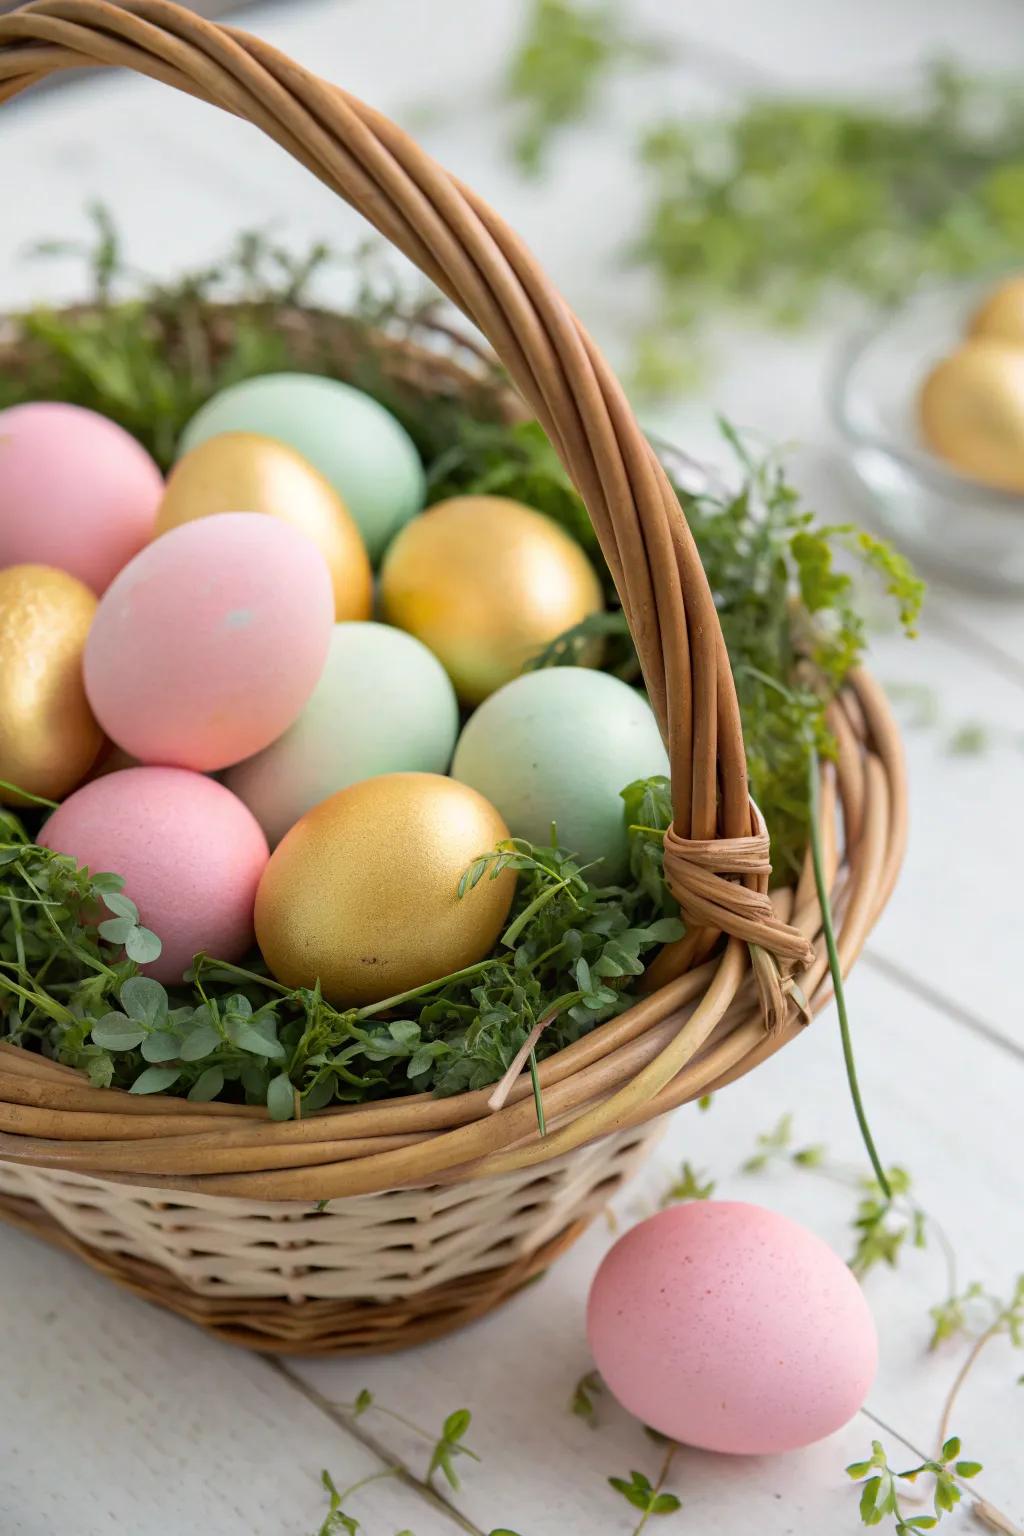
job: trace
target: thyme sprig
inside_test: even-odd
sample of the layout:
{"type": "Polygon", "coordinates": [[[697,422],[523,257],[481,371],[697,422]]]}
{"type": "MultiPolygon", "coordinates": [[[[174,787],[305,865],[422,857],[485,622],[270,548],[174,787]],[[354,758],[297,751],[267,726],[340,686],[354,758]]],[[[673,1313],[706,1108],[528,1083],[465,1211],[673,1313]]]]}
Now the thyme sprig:
{"type": "Polygon", "coordinates": [[[888,1515],[893,1518],[897,1536],[915,1536],[916,1532],[933,1529],[944,1515],[954,1509],[961,1499],[963,1482],[976,1476],[982,1469],[981,1464],[961,1457],[961,1442],[956,1436],[945,1441],[937,1458],[929,1458],[905,1471],[896,1471],[890,1468],[885,1449],[879,1441],[873,1441],[871,1458],[850,1464],[846,1469],[848,1476],[862,1485],[859,1508],[862,1521],[867,1526],[880,1525],[888,1515]],[[914,1483],[918,1477],[929,1474],[935,1478],[934,1499],[934,1515],[906,1513],[900,1503],[899,1482],[914,1483]]]}

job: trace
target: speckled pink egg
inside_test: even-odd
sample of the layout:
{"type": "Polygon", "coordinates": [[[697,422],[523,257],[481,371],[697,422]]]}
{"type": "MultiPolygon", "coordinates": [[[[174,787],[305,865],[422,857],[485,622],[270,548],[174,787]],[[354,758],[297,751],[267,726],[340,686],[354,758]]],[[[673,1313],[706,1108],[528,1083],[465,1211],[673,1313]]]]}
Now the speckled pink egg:
{"type": "Polygon", "coordinates": [[[226,767],[265,748],[295,721],[316,685],[324,665],[334,621],[333,583],[325,560],[310,539],[281,519],[231,511],[177,526],[141,551],[117,576],[100,602],[84,651],[85,688],[93,711],[109,738],[138,761],[208,771],[226,767]]]}
{"type": "Polygon", "coordinates": [[[775,1212],[742,1202],[707,1202],[673,1206],[638,1224],[617,1241],[598,1270],[590,1292],[587,1319],[589,1342],[600,1374],[621,1405],[647,1425],[680,1442],[716,1452],[767,1454],[797,1449],[825,1437],[847,1423],[860,1408],[876,1373],[878,1346],[873,1320],[859,1285],[843,1261],[814,1233],[775,1212]]]}
{"type": "Polygon", "coordinates": [[[176,768],[142,767],[112,773],[78,788],[48,819],[39,838],[43,845],[70,856],[93,872],[112,871],[125,877],[125,894],[137,904],[141,922],[157,934],[164,946],[159,959],[143,969],[163,983],[178,982],[199,950],[228,961],[240,960],[253,943],[253,913],[256,890],[270,852],[261,828],[245,805],[221,784],[200,774],[176,768]]]}
{"type": "Polygon", "coordinates": [[[91,410],[60,402],[31,402],[0,411],[0,567],[23,563],[47,564],[70,572],[101,595],[115,575],[150,538],[164,487],[160,471],[146,450],[119,425],[91,410]]]}

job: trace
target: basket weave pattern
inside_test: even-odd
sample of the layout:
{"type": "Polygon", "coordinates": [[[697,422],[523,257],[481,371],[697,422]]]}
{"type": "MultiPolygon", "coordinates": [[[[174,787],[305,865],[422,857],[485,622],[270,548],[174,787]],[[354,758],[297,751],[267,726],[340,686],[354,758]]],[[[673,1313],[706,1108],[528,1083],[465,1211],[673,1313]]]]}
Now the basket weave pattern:
{"type": "Polygon", "coordinates": [[[332,1348],[400,1347],[435,1335],[488,1309],[538,1274],[581,1232],[637,1164],[660,1128],[650,1125],[609,1137],[543,1166],[472,1183],[393,1191],[345,1200],[323,1208],[291,1202],[259,1202],[183,1193],[168,1196],[83,1175],[0,1163],[0,1215],[67,1248],[128,1287],[150,1297],[156,1286],[165,1305],[235,1343],[276,1351],[302,1345],[308,1334],[311,1301],[350,1304],[319,1309],[332,1330],[332,1348]],[[253,1311],[256,1297],[288,1303],[253,1311]]]}
{"type": "MultiPolygon", "coordinates": [[[[485,336],[515,388],[501,409],[538,418],[585,500],[637,646],[648,694],[670,753],[674,823],[666,841],[666,877],[687,922],[687,938],[661,952],[647,973],[645,995],[627,1011],[545,1061],[539,1070],[550,1134],[540,1139],[528,1080],[518,1081],[501,1110],[490,1112],[486,1090],[438,1100],[422,1096],[332,1109],[299,1122],[272,1123],[258,1107],[141,1097],[91,1087],[70,1069],[0,1044],[0,1213],[74,1249],[133,1288],[244,1343],[312,1350],[387,1347],[456,1326],[511,1293],[568,1241],[631,1167],[656,1116],[747,1073],[803,1027],[791,982],[816,1011],[831,994],[810,860],[793,886],[769,893],[768,833],[749,797],[738,703],[714,603],[676,495],[601,354],[514,234],[477,196],[452,178],[386,119],[246,34],[202,21],[165,0],[38,0],[0,22],[0,102],[57,69],[93,64],[127,66],[250,120],[356,208],[435,283],[485,336]],[[388,1225],[408,1220],[425,1240],[418,1258],[393,1271],[387,1249],[388,1225]],[[282,1227],[303,1246],[297,1251],[252,1234],[282,1227]],[[311,1220],[318,1201],[341,1203],[311,1220]]],[[[854,674],[829,713],[839,752],[821,775],[821,830],[844,970],[851,964],[893,887],[905,841],[905,784],[898,736],[881,692],[865,673],[854,674]]],[[[411,387],[435,371],[437,389],[466,393],[481,382],[449,357],[440,362],[408,348],[400,353],[411,387]]]]}

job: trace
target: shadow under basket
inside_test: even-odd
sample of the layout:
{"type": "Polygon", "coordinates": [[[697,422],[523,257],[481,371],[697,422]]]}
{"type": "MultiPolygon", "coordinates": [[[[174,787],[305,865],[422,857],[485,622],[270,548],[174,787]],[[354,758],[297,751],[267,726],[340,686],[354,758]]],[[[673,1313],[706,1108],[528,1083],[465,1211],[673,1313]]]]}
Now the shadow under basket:
{"type": "MultiPolygon", "coordinates": [[[[513,233],[479,200],[380,115],[243,32],[209,23],[167,1],[39,0],[0,20],[0,102],[62,68],[125,65],[250,120],[352,205],[417,265],[479,331],[493,354],[433,323],[400,337],[369,331],[343,316],[287,309],[263,316],[287,333],[294,363],[361,383],[365,364],[393,390],[458,401],[483,420],[539,420],[584,499],[634,639],[671,764],[673,821],[665,840],[665,877],[686,921],[687,937],[656,956],[631,1007],[539,1065],[548,1134],[539,1136],[530,1077],[517,1079],[500,1110],[490,1109],[487,1088],[439,1100],[425,1095],[332,1108],[298,1121],[272,1122],[260,1107],[129,1094],[91,1086],[79,1072],[0,1042],[0,1217],[73,1253],[135,1293],[247,1348],[305,1354],[386,1351],[439,1336],[485,1314],[541,1273],[578,1236],[640,1162],[667,1111],[726,1087],[794,1038],[832,993],[811,857],[791,884],[769,891],[769,834],[749,795],[736,692],[712,596],[678,498],[601,354],[513,233]]],[[[828,709],[837,754],[820,769],[820,841],[843,971],[852,964],[893,888],[906,842],[905,780],[899,736],[880,688],[858,670],[828,709]]],[[[17,371],[32,344],[15,317],[0,332],[0,369],[17,371]]],[[[213,339],[235,324],[232,306],[208,307],[213,339]]]]}

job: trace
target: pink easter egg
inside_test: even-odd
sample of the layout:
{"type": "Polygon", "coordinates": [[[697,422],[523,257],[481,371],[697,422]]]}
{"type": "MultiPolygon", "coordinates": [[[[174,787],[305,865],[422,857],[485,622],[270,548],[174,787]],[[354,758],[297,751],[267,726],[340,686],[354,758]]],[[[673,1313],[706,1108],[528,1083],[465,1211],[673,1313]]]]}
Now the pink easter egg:
{"type": "Polygon", "coordinates": [[[312,693],[324,666],[334,621],[333,589],[327,564],[311,540],[281,519],[233,511],[193,521],[174,528],[145,548],[119,573],[100,602],[84,651],[85,687],[93,711],[109,738],[138,761],[208,771],[226,767],[268,746],[294,722],[312,693]]]}
{"type": "Polygon", "coordinates": [[[164,487],[160,471],[146,450],[118,424],[86,408],[59,402],[31,402],[0,411],[0,567],[23,563],[45,564],[68,571],[101,595],[115,575],[150,538],[164,487]]]}
{"type": "Polygon", "coordinates": [[[71,857],[95,874],[106,870],[124,876],[124,893],[137,904],[141,923],[156,933],[164,945],[159,959],[143,969],[162,983],[177,983],[199,950],[229,962],[241,959],[253,943],[253,913],[256,890],[269,856],[267,840],[249,809],[221,784],[200,774],[176,768],[143,767],[122,770],[91,781],[73,793],[47,820],[40,835],[41,844],[71,857]]]}
{"type": "Polygon", "coordinates": [[[682,1443],[717,1452],[764,1454],[797,1449],[825,1437],[847,1423],[861,1407],[876,1373],[878,1350],[876,1330],[863,1293],[847,1266],[818,1236],[780,1214],[743,1202],[707,1201],[673,1206],[638,1224],[617,1241],[600,1266],[590,1292],[587,1321],[590,1346],[600,1374],[617,1400],[643,1423],[682,1443]]]}

